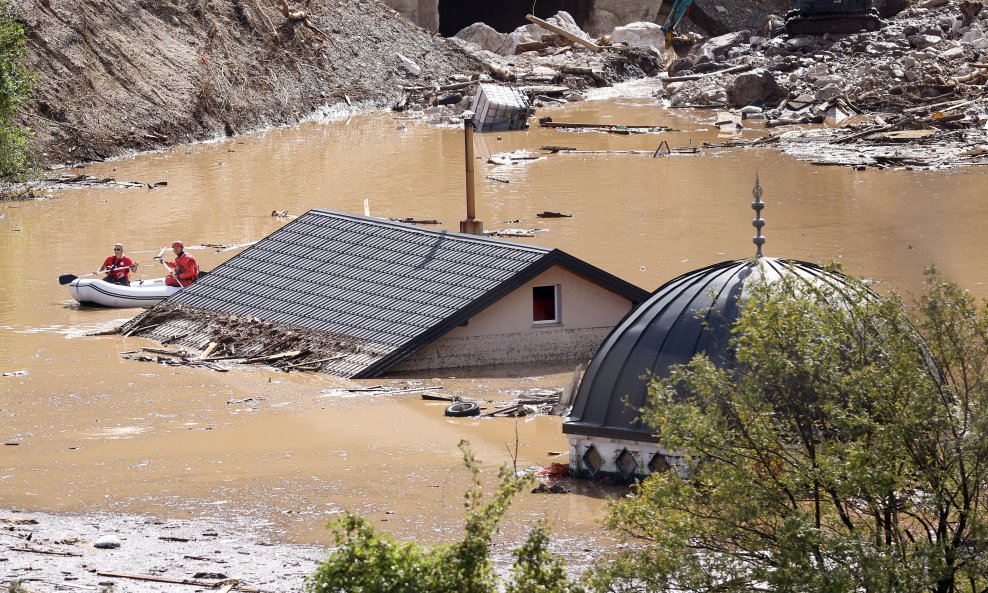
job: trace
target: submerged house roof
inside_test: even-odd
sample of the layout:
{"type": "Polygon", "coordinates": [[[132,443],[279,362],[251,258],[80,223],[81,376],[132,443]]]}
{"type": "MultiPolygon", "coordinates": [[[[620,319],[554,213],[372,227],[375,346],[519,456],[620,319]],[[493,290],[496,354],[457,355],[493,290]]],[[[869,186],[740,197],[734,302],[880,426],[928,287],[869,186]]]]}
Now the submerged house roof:
{"type": "MultiPolygon", "coordinates": [[[[501,240],[446,231],[431,230],[395,222],[316,209],[302,215],[212,271],[209,275],[172,296],[160,306],[182,305],[219,314],[253,318],[279,325],[302,328],[346,339],[355,351],[327,362],[321,370],[346,377],[371,377],[382,373],[423,346],[430,343],[556,264],[637,304],[647,297],[648,292],[562,251],[507,242],[501,240]]],[[[152,331],[143,335],[161,338],[152,331]]]]}

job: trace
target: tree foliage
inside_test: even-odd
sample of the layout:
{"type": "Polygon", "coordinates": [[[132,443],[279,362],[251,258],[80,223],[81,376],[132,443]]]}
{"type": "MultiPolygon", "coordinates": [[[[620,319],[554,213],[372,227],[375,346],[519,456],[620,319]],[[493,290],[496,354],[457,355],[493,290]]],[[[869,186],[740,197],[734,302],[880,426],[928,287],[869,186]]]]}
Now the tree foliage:
{"type": "MultiPolygon", "coordinates": [[[[515,495],[531,481],[530,475],[518,476],[506,467],[499,469],[500,485],[486,503],[482,487],[479,464],[466,442],[460,441],[464,462],[472,477],[472,484],[465,494],[466,519],[463,540],[428,548],[412,542],[398,542],[386,534],[379,534],[361,517],[348,513],[329,525],[334,534],[335,546],[329,556],[305,583],[307,593],[498,593],[502,585],[490,559],[490,549],[498,526],[515,495]]],[[[522,547],[516,550],[512,581],[505,587],[508,592],[559,593],[580,593],[580,589],[568,581],[563,564],[548,551],[548,537],[544,525],[535,526],[522,547]]]]}
{"type": "Polygon", "coordinates": [[[666,448],[687,455],[687,470],[651,475],[632,496],[611,506],[608,523],[643,543],[594,574],[595,589],[612,591],[931,592],[942,593],[981,593],[988,588],[988,541],[985,518],[988,480],[988,308],[930,269],[926,289],[915,311],[909,312],[897,295],[879,297],[853,278],[840,288],[791,278],[754,286],[730,340],[736,363],[730,368],[718,368],[702,355],[651,386],[651,408],[644,413],[666,448]]]}
{"type": "Polygon", "coordinates": [[[26,36],[23,26],[18,22],[13,9],[6,0],[0,0],[0,179],[14,179],[24,173],[28,167],[27,146],[29,131],[19,126],[15,120],[17,110],[30,99],[35,77],[26,63],[26,36]]]}

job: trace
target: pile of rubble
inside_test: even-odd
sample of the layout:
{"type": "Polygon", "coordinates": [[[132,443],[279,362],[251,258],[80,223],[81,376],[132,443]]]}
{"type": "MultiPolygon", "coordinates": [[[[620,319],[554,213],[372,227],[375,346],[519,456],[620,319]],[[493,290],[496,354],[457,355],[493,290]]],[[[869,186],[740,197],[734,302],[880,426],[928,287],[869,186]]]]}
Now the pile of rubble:
{"type": "Polygon", "coordinates": [[[731,145],[775,144],[785,153],[823,165],[884,168],[936,168],[988,164],[988,109],[983,101],[988,73],[988,12],[979,0],[925,0],[886,19],[881,30],[844,35],[784,36],[781,18],[770,16],[761,31],[739,31],[704,40],[694,33],[681,40],[680,56],[664,48],[664,36],[658,24],[644,22],[628,24],[594,40],[563,11],[546,21],[530,17],[532,23],[505,35],[480,22],[466,28],[451,40],[485,66],[486,74],[471,76],[441,87],[407,87],[409,111],[425,112],[434,123],[455,123],[470,106],[477,82],[493,81],[522,89],[537,107],[581,99],[581,91],[637,77],[651,77],[665,71],[659,96],[671,107],[717,109],[716,119],[738,123],[732,129],[770,130],[755,140],[739,135],[731,145]]]}
{"type": "Polygon", "coordinates": [[[880,31],[837,36],[769,36],[781,24],[769,22],[760,34],[744,31],[720,36],[695,45],[687,55],[674,61],[663,78],[662,97],[673,107],[728,108],[745,120],[744,128],[781,128],[757,143],[777,142],[784,152],[819,164],[870,167],[943,168],[962,165],[986,164],[988,111],[983,100],[988,72],[988,13],[979,1],[927,0],[887,20],[880,31]],[[796,124],[820,124],[825,126],[791,128],[796,124]]]}
{"type": "Polygon", "coordinates": [[[531,24],[518,28],[511,33],[500,33],[484,23],[474,23],[449,40],[483,66],[483,72],[454,76],[443,84],[404,86],[405,96],[395,108],[416,117],[425,115],[432,124],[462,124],[461,114],[470,108],[479,83],[493,83],[509,85],[524,92],[534,106],[557,105],[581,98],[586,89],[610,86],[618,82],[656,76],[665,71],[672,59],[671,52],[660,51],[654,42],[659,26],[653,23],[636,23],[615,29],[613,33],[600,39],[593,39],[577,25],[570,14],[562,10],[547,20],[530,17],[531,24]]]}

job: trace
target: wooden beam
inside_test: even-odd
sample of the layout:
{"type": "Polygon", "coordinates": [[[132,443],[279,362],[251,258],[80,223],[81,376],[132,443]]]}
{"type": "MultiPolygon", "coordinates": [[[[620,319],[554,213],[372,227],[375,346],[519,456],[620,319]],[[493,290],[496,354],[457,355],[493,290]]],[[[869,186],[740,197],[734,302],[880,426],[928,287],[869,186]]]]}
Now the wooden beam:
{"type": "Polygon", "coordinates": [[[573,42],[596,52],[603,51],[603,48],[594,43],[581,38],[561,28],[551,24],[533,15],[526,15],[527,20],[561,36],[573,42]]]}

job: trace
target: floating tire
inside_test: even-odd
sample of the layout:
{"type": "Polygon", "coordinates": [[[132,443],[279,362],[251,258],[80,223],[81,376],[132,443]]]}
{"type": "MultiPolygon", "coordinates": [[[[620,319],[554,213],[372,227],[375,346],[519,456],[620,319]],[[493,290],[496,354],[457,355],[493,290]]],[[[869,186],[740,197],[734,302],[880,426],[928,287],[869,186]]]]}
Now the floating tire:
{"type": "Polygon", "coordinates": [[[479,415],[480,411],[480,407],[478,403],[474,402],[457,402],[448,406],[444,411],[445,416],[454,417],[466,417],[479,415]]]}

